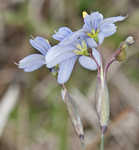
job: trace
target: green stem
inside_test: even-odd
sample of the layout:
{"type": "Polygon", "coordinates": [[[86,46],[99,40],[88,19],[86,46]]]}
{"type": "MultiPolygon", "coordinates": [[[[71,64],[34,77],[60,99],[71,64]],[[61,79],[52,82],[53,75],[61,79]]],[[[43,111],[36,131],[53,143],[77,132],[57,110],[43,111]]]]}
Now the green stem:
{"type": "Polygon", "coordinates": [[[101,139],[100,150],[104,150],[104,134],[102,132],[101,139]]]}
{"type": "Polygon", "coordinates": [[[85,150],[85,145],[84,141],[81,142],[82,150],[85,150]]]}

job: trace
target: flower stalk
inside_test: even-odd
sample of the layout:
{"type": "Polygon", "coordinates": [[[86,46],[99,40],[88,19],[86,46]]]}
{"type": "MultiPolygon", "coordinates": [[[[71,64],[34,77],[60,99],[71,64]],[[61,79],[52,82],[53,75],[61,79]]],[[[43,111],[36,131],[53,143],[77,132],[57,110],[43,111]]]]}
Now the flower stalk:
{"type": "Polygon", "coordinates": [[[100,71],[98,73],[97,85],[96,94],[97,109],[97,113],[99,120],[101,131],[101,137],[100,150],[104,150],[104,135],[107,130],[108,122],[109,122],[110,110],[109,96],[109,92],[107,87],[107,83],[105,73],[103,68],[103,64],[101,62],[100,71]]]}
{"type": "Polygon", "coordinates": [[[104,150],[104,134],[101,134],[101,139],[100,150],[104,150]]]}

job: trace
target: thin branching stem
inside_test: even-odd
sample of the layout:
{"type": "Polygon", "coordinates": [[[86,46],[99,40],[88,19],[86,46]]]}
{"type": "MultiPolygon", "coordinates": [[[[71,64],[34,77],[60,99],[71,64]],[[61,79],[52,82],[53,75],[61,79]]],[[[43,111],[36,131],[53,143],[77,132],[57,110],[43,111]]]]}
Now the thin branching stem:
{"type": "Polygon", "coordinates": [[[100,69],[100,67],[97,61],[93,55],[91,54],[93,53],[90,53],[90,57],[94,60],[98,68],[98,73],[100,69]]]}
{"type": "Polygon", "coordinates": [[[101,141],[100,146],[100,150],[104,150],[104,134],[102,132],[101,137],[101,141]]]}
{"type": "Polygon", "coordinates": [[[110,58],[108,62],[106,63],[104,71],[104,76],[106,79],[106,75],[110,66],[113,62],[117,60],[116,57],[120,54],[121,50],[120,47],[119,50],[118,48],[110,58]]]}
{"type": "Polygon", "coordinates": [[[106,75],[111,64],[115,61],[116,61],[116,58],[114,57],[112,57],[108,63],[106,65],[104,71],[104,77],[106,80],[106,75]]]}

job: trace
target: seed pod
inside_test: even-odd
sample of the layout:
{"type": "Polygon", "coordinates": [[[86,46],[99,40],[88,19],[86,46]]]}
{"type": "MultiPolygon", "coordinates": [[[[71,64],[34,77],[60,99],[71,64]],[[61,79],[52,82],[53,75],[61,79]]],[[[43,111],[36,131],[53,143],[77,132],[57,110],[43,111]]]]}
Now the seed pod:
{"type": "Polygon", "coordinates": [[[103,68],[101,64],[100,73],[100,77],[97,82],[96,96],[97,108],[97,112],[101,128],[103,133],[106,131],[108,125],[110,110],[109,98],[109,94],[107,86],[106,79],[104,77],[103,68]]]}
{"type": "Polygon", "coordinates": [[[82,144],[83,142],[84,144],[84,135],[83,126],[79,115],[78,112],[76,104],[68,92],[66,88],[63,88],[61,92],[62,98],[67,107],[68,112],[74,128],[77,135],[80,139],[82,144]]]}

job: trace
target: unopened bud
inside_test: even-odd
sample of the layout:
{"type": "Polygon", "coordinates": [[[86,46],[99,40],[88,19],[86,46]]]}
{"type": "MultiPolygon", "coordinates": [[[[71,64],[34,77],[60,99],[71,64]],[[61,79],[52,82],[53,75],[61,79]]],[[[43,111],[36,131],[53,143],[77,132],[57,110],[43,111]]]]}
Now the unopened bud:
{"type": "Polygon", "coordinates": [[[127,56],[126,51],[127,48],[133,44],[135,43],[133,42],[135,42],[133,37],[132,36],[128,36],[125,41],[120,44],[120,48],[118,53],[116,57],[116,59],[120,62],[126,60],[127,56]]]}
{"type": "Polygon", "coordinates": [[[127,39],[125,41],[129,46],[135,43],[135,41],[133,37],[131,36],[127,37],[127,39]]]}

